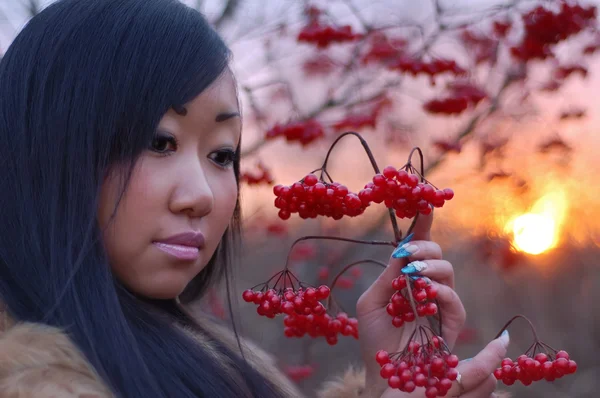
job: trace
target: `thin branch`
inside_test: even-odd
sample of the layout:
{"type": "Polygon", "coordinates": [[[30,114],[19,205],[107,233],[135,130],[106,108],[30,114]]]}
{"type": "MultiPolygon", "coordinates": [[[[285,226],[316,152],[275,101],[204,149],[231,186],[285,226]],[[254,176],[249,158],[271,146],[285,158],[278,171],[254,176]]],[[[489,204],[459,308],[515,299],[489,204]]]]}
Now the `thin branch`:
{"type": "Polygon", "coordinates": [[[228,0],[220,16],[214,21],[213,20],[213,25],[217,30],[221,28],[224,23],[234,15],[236,9],[240,4],[239,0],[228,0]]]}

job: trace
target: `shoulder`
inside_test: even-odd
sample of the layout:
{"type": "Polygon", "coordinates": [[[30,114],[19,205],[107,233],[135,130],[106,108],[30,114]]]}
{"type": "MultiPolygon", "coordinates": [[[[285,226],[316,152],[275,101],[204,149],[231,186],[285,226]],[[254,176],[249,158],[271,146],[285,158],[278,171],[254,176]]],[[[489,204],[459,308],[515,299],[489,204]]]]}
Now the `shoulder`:
{"type": "Polygon", "coordinates": [[[113,396],[109,390],[99,378],[85,359],[66,334],[57,329],[39,324],[23,323],[8,326],[5,331],[0,331],[0,396],[4,397],[25,398],[48,398],[53,397],[76,398],[108,398],[113,396]]]}

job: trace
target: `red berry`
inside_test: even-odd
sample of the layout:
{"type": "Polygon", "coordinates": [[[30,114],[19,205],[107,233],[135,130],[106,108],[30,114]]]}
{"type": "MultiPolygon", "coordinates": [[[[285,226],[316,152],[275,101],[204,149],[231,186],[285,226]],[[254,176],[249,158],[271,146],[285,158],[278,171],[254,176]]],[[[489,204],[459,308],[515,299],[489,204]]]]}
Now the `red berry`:
{"type": "Polygon", "coordinates": [[[459,361],[458,357],[456,355],[452,354],[447,357],[446,360],[447,365],[451,367],[451,368],[455,368],[458,365],[459,361]]]}
{"type": "Polygon", "coordinates": [[[413,282],[416,289],[423,289],[427,287],[427,282],[424,278],[421,278],[417,279],[413,282]]]}
{"type": "Polygon", "coordinates": [[[372,179],[373,182],[375,186],[384,187],[386,186],[387,182],[387,180],[385,176],[381,174],[376,174],[372,179]]]}
{"type": "Polygon", "coordinates": [[[454,192],[453,190],[449,188],[445,188],[444,190],[443,188],[444,199],[447,200],[451,200],[454,196],[454,192]]]}
{"type": "Polygon", "coordinates": [[[388,379],[388,385],[392,388],[399,388],[402,386],[402,382],[398,376],[394,375],[388,379]]]}
{"type": "Polygon", "coordinates": [[[254,293],[251,289],[247,289],[249,290],[244,291],[242,296],[244,301],[249,302],[253,302],[254,298],[254,293]]]}
{"type": "Polygon", "coordinates": [[[414,391],[416,388],[416,384],[412,381],[406,381],[403,388],[403,391],[410,393],[414,391]]]}
{"type": "Polygon", "coordinates": [[[428,398],[436,398],[438,395],[438,390],[436,387],[432,386],[430,387],[428,387],[425,392],[425,396],[428,398]]]}
{"type": "Polygon", "coordinates": [[[542,364],[548,360],[548,358],[546,354],[544,353],[539,353],[535,355],[534,359],[542,364]]]}
{"type": "Polygon", "coordinates": [[[394,375],[396,374],[396,368],[392,363],[388,363],[383,365],[380,371],[380,374],[383,378],[388,379],[394,375]]]}
{"type": "Polygon", "coordinates": [[[387,352],[383,350],[381,350],[377,352],[376,356],[376,360],[378,363],[378,364],[382,366],[391,361],[387,352]]]}
{"type": "Polygon", "coordinates": [[[308,174],[304,179],[304,183],[308,186],[313,186],[318,182],[318,178],[313,174],[308,174]]]}
{"type": "Polygon", "coordinates": [[[395,167],[391,166],[386,166],[388,167],[385,167],[382,173],[387,179],[393,179],[397,177],[398,175],[398,171],[395,167]]]}

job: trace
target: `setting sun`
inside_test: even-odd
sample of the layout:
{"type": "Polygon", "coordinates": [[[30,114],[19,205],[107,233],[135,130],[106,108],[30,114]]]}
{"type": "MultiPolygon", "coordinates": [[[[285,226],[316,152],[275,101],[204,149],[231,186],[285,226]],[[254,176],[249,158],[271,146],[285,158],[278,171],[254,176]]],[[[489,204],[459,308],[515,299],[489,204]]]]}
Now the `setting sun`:
{"type": "Polygon", "coordinates": [[[517,216],[507,223],[506,228],[507,232],[512,233],[514,242],[515,248],[523,252],[535,255],[540,254],[556,246],[559,237],[560,229],[563,222],[566,212],[567,201],[563,191],[559,190],[545,195],[535,203],[530,212],[517,216]]]}
{"type": "Polygon", "coordinates": [[[528,213],[517,217],[514,221],[513,230],[515,247],[519,250],[531,254],[540,254],[549,249],[553,246],[555,235],[555,221],[551,217],[539,214],[528,213]]]}

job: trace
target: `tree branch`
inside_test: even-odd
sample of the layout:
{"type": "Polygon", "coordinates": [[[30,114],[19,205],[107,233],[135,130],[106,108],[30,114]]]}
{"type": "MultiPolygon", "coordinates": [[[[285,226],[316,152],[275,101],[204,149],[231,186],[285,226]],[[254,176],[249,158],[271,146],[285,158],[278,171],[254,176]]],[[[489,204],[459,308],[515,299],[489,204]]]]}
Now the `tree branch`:
{"type": "Polygon", "coordinates": [[[240,3],[239,0],[228,0],[220,16],[214,21],[213,20],[213,25],[217,30],[220,29],[225,22],[232,17],[240,3]]]}

